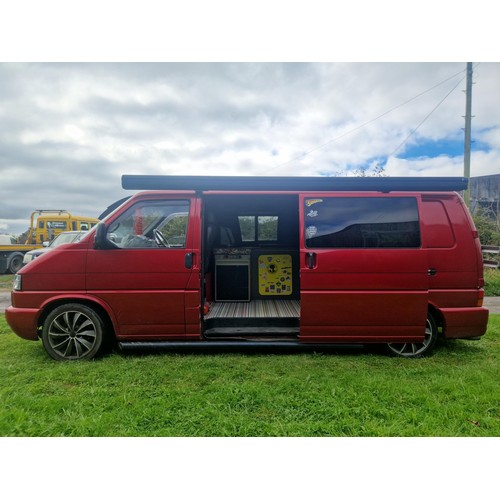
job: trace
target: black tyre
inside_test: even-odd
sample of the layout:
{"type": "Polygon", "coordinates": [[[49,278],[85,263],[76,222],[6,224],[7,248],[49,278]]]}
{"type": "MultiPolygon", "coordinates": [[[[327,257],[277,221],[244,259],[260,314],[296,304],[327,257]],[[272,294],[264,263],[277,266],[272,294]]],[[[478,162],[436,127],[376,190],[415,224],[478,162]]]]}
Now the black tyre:
{"type": "Polygon", "coordinates": [[[10,260],[9,265],[9,272],[13,274],[16,274],[21,268],[23,264],[23,256],[21,255],[16,255],[10,260]]]}
{"type": "Polygon", "coordinates": [[[388,351],[393,355],[410,358],[415,358],[422,357],[429,354],[434,347],[438,336],[438,331],[436,323],[430,312],[427,317],[424,341],[420,343],[391,343],[387,344],[388,351]]]}
{"type": "Polygon", "coordinates": [[[45,349],[52,358],[58,360],[86,360],[91,359],[97,355],[103,345],[104,327],[101,317],[90,307],[80,304],[66,304],[56,308],[47,317],[43,324],[42,341],[45,349]]]}

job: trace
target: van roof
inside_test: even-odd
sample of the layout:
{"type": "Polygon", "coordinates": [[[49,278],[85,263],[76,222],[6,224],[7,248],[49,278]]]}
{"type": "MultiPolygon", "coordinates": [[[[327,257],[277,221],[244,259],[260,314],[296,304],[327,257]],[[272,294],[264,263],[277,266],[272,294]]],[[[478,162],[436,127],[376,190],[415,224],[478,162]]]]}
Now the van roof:
{"type": "Polygon", "coordinates": [[[211,190],[220,191],[361,191],[373,191],[384,192],[397,191],[428,192],[463,191],[467,189],[468,181],[466,177],[286,177],[256,176],[187,176],[165,175],[122,175],[122,188],[133,190],[164,190],[177,191],[182,190],[207,191],[211,190]]]}

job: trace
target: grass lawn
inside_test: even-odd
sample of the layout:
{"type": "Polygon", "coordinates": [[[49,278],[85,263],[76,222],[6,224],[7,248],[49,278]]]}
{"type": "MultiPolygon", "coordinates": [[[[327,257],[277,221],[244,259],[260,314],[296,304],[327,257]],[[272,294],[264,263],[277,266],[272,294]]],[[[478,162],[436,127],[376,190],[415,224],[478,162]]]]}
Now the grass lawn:
{"type": "Polygon", "coordinates": [[[477,436],[500,436],[500,315],[492,316],[487,335],[479,342],[455,341],[439,345],[432,357],[414,360],[398,359],[367,351],[359,351],[337,354],[221,353],[195,354],[169,353],[144,355],[115,353],[96,361],[68,363],[53,362],[45,353],[40,342],[25,341],[14,335],[7,326],[4,315],[0,315],[0,436],[477,436]]]}

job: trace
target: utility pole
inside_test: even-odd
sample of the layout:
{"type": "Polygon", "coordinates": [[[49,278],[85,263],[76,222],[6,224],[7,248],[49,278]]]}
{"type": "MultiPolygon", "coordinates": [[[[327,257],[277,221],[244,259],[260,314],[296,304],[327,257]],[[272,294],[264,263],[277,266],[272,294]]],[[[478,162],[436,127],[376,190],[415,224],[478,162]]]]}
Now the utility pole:
{"type": "Polygon", "coordinates": [[[464,177],[468,179],[468,187],[464,194],[464,200],[468,208],[470,208],[470,164],[471,142],[471,110],[472,88],[472,77],[473,71],[471,62],[468,62],[466,70],[466,106],[465,125],[464,148],[464,177]]]}

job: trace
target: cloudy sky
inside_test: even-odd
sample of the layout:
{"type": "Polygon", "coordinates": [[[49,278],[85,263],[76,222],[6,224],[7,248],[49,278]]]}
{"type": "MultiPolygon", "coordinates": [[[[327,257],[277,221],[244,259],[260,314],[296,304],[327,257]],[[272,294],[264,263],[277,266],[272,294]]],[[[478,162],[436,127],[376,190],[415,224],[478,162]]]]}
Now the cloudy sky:
{"type": "MultiPolygon", "coordinates": [[[[25,229],[32,209],[66,209],[80,215],[96,216],[114,201],[130,193],[121,189],[121,174],[306,175],[356,175],[356,170],[383,167],[390,176],[462,175],[465,102],[465,63],[406,63],[44,63],[8,63],[0,64],[0,231],[18,234],[25,229]]],[[[500,173],[500,63],[474,63],[472,176],[500,173]]]]}
{"type": "MultiPolygon", "coordinates": [[[[423,0],[417,4],[395,0],[328,2],[321,0],[254,0],[250,3],[231,0],[140,0],[25,0],[3,3],[0,40],[0,112],[0,231],[18,234],[26,229],[31,211],[40,208],[66,209],[80,215],[97,215],[112,202],[130,193],[121,190],[121,174],[354,175],[356,169],[383,166],[387,175],[463,175],[463,132],[465,108],[465,61],[498,61],[498,17],[491,14],[491,0],[474,0],[474,4],[423,0]],[[325,64],[258,63],[254,61],[345,61],[325,64]],[[182,61],[244,61],[248,63],[186,64],[182,61]],[[131,64],[127,61],[178,61],[174,63],[131,64]],[[91,63],[85,61],[119,61],[123,64],[91,63]],[[394,63],[354,62],[347,61],[399,61],[394,63]],[[57,61],[81,61],[68,65],[57,61]]],[[[404,440],[394,456],[405,458],[394,463],[387,454],[387,440],[360,453],[357,446],[335,463],[335,452],[325,462],[321,448],[310,449],[302,442],[292,442],[298,457],[308,455],[304,477],[319,476],[315,484],[275,481],[276,494],[311,496],[311,487],[329,487],[330,473],[318,474],[333,459],[338,473],[336,488],[351,488],[358,469],[348,466],[366,456],[368,495],[385,475],[388,461],[396,472],[396,485],[404,487],[409,465],[430,464],[430,470],[454,473],[461,456],[495,451],[484,439],[479,450],[474,440],[454,442],[448,454],[442,452],[451,444],[438,441],[431,453],[404,440]]],[[[474,62],[472,176],[500,173],[500,63],[474,62]]],[[[41,476],[27,484],[13,457],[26,452],[26,442],[1,443],[9,452],[0,456],[2,470],[8,470],[0,489],[27,487],[39,498],[53,498],[54,494],[39,489],[45,478],[41,476]]],[[[433,489],[454,497],[493,491],[494,473],[470,474],[453,483],[433,482],[433,489]]],[[[109,460],[109,442],[100,441],[106,472],[98,486],[116,495],[117,482],[108,482],[109,464],[120,463],[121,449],[109,460]]],[[[290,472],[290,446],[277,456],[269,441],[257,453],[276,457],[273,474],[290,472]]],[[[240,471],[256,462],[250,448],[239,441],[229,450],[240,471]]],[[[201,468],[200,492],[207,497],[207,485],[221,497],[221,483],[210,467],[201,468]]],[[[38,460],[58,459],[59,448],[52,445],[35,448],[31,440],[30,456],[38,460]]],[[[84,452],[95,458],[95,442],[88,450],[81,441],[64,449],[64,454],[78,460],[84,452]]],[[[180,491],[193,484],[189,468],[175,469],[180,491]]],[[[128,481],[119,493],[123,499],[144,491],[144,481],[136,486],[128,481]]],[[[224,481],[238,489],[243,478],[235,472],[224,481]]],[[[150,473],[150,460],[137,465],[139,478],[150,473]]],[[[62,486],[73,487],[71,474],[66,483],[62,486]]],[[[144,454],[143,442],[135,452],[144,454]]]]}

